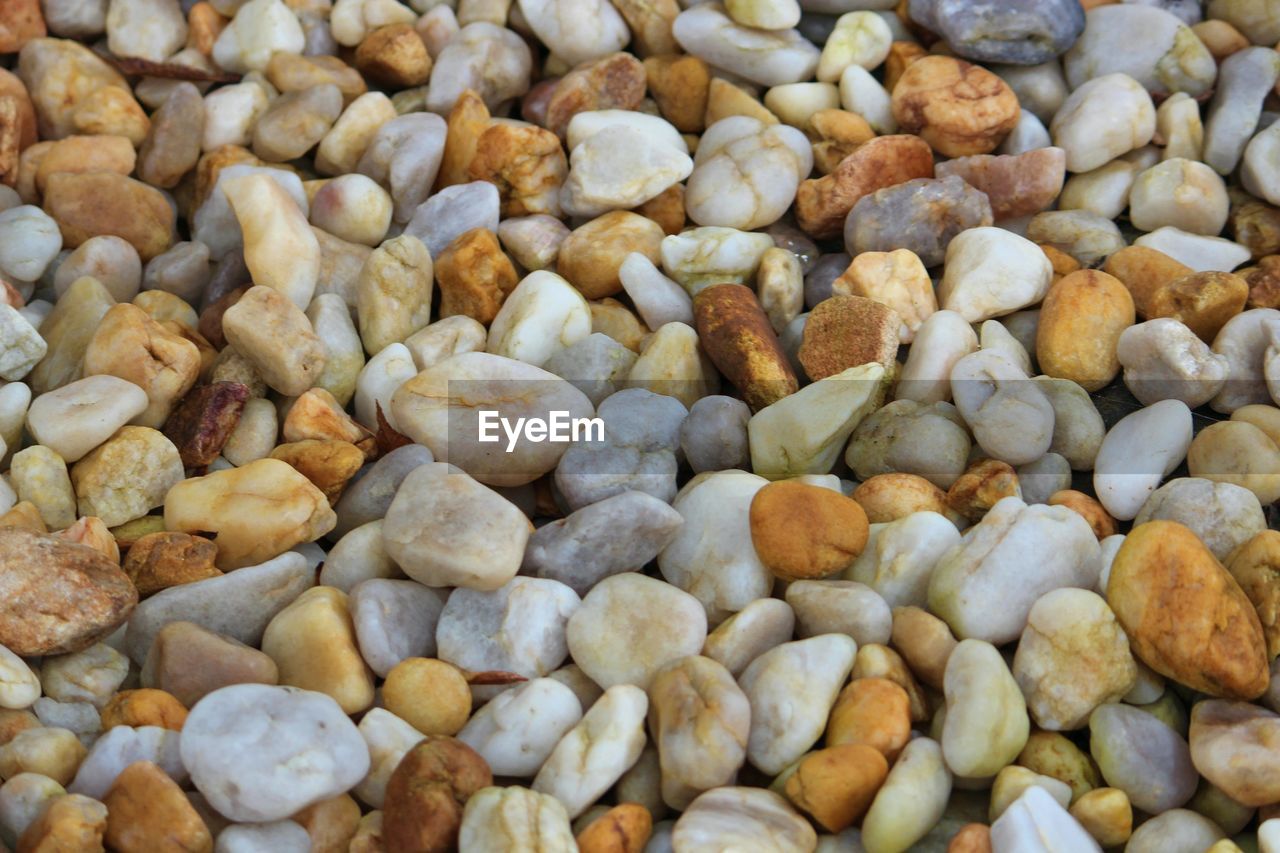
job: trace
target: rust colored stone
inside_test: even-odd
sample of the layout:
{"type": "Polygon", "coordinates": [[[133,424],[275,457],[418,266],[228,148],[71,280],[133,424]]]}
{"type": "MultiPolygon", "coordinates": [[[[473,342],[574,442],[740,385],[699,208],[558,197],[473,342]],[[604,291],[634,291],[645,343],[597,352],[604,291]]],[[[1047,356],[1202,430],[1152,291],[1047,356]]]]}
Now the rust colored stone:
{"type": "Polygon", "coordinates": [[[642,853],[652,833],[652,817],[645,807],[637,803],[624,803],[613,807],[586,826],[576,837],[579,853],[642,853]]]}
{"type": "Polygon", "coordinates": [[[127,766],[116,778],[103,800],[107,810],[105,837],[108,846],[119,853],[210,853],[213,848],[213,840],[208,828],[179,786],[157,765],[148,761],[137,761],[127,766]]]}
{"type": "Polygon", "coordinates": [[[639,106],[645,95],[647,81],[645,69],[640,60],[627,53],[617,52],[576,67],[561,79],[550,96],[545,119],[545,126],[559,137],[564,139],[570,119],[579,112],[613,109],[632,110],[639,106]]]}
{"type": "Polygon", "coordinates": [[[887,678],[856,678],[842,689],[832,708],[827,727],[826,741],[828,745],[860,744],[872,747],[883,754],[888,762],[894,762],[910,739],[911,727],[910,698],[901,686],[887,678]]]}
{"type": "Polygon", "coordinates": [[[44,37],[47,33],[46,26],[39,0],[6,0],[0,7],[0,53],[16,53],[31,39],[44,37]]]}
{"type": "Polygon", "coordinates": [[[44,210],[58,223],[66,248],[75,248],[93,236],[110,235],[121,237],[135,248],[144,263],[168,249],[175,240],[175,212],[162,192],[139,181],[111,172],[94,172],[83,174],[55,173],[48,177],[44,197],[44,210]]]}
{"type": "Polygon", "coordinates": [[[650,56],[644,60],[648,89],[655,101],[662,116],[683,133],[700,133],[705,127],[704,121],[711,77],[706,63],[694,56],[673,53],[668,55],[650,56]]]}
{"type": "Polygon", "coordinates": [[[250,394],[249,388],[245,384],[234,382],[217,382],[194,389],[180,402],[163,425],[162,432],[176,445],[185,468],[203,468],[215,460],[238,423],[250,394]]]}
{"type": "Polygon", "coordinates": [[[469,180],[487,181],[495,185],[499,191],[501,216],[505,218],[537,214],[560,215],[559,190],[568,172],[568,162],[560,141],[553,133],[540,127],[499,123],[488,125],[478,139],[474,155],[467,168],[469,180]]]}
{"type": "Polygon", "coordinates": [[[912,62],[903,72],[892,90],[892,112],[902,132],[917,134],[935,150],[946,157],[961,157],[992,152],[1016,125],[1020,111],[1017,96],[1001,78],[984,68],[950,56],[930,55],[912,62]]]}
{"type": "Polygon", "coordinates": [[[995,221],[1035,214],[1045,209],[1056,200],[1062,189],[1065,176],[1065,152],[1059,148],[1050,147],[1031,150],[1017,155],[977,155],[958,158],[940,163],[936,166],[936,175],[940,178],[956,175],[988,196],[995,221]]]}
{"type": "Polygon", "coordinates": [[[383,809],[382,836],[388,850],[417,851],[421,853],[445,853],[455,850],[465,802],[477,791],[493,784],[492,773],[483,758],[463,742],[448,736],[428,736],[405,755],[391,775],[387,785],[383,809]]]}
{"type": "Polygon", "coordinates": [[[683,184],[676,183],[653,198],[637,207],[632,211],[654,221],[662,228],[665,235],[675,235],[683,230],[687,222],[685,202],[685,188],[683,184]]]}
{"type": "Polygon", "coordinates": [[[215,567],[217,547],[213,541],[194,535],[172,531],[146,534],[133,543],[126,554],[122,568],[137,588],[139,594],[144,597],[170,587],[219,576],[223,573],[215,567]]]}
{"type": "Polygon", "coordinates": [[[867,545],[869,529],[866,513],[857,502],[837,492],[795,481],[782,481],[769,484],[757,492],[750,505],[749,520],[753,546],[762,563],[776,576],[787,581],[821,578],[833,575],[848,569],[867,545]]]}
{"type": "Polygon", "coordinates": [[[796,200],[797,225],[813,238],[832,239],[841,235],[845,219],[855,203],[865,195],[912,179],[932,177],[934,173],[933,156],[929,145],[917,136],[898,134],[873,138],[859,146],[828,175],[803,181],[798,190],[796,200]]]}
{"type": "Polygon", "coordinates": [[[309,439],[280,445],[271,452],[270,458],[284,461],[301,473],[324,494],[330,505],[335,504],[351,479],[364,463],[365,459],[364,453],[354,445],[346,441],[309,439]]]}
{"type": "Polygon", "coordinates": [[[972,522],[979,521],[994,504],[1005,497],[1019,495],[1017,473],[1011,466],[1004,462],[992,459],[980,459],[969,466],[947,491],[947,503],[954,511],[972,522]]]}
{"type": "Polygon", "coordinates": [[[1176,280],[1194,272],[1194,270],[1159,251],[1143,246],[1128,246],[1110,255],[1103,266],[1103,270],[1121,281],[1130,292],[1139,318],[1152,319],[1152,302],[1157,291],[1176,280]]]}
{"type": "Polygon", "coordinates": [[[475,228],[454,239],[435,261],[434,271],[436,282],[441,292],[440,316],[466,315],[486,325],[493,320],[506,297],[518,283],[518,277],[511,261],[503,252],[496,236],[486,228],[475,228]]]}
{"type": "Polygon", "coordinates": [[[785,784],[786,797],[796,806],[809,814],[828,832],[837,833],[858,821],[867,811],[888,774],[888,763],[879,751],[861,744],[850,744],[822,749],[805,756],[785,784]]]}
{"type": "Polygon", "coordinates": [[[1056,492],[1048,498],[1047,504],[1053,506],[1065,506],[1078,514],[1088,522],[1096,537],[1101,540],[1118,532],[1116,521],[1095,498],[1078,491],[1068,489],[1056,492]]]}
{"type": "Polygon", "coordinates": [[[1149,309],[1151,317],[1169,317],[1181,321],[1205,342],[1212,342],[1224,324],[1245,309],[1250,293],[1249,283],[1242,277],[1228,272],[1206,271],[1193,272],[1174,280],[1151,294],[1149,309]]]}
{"type": "Polygon", "coordinates": [[[394,89],[406,88],[425,84],[430,76],[432,61],[424,43],[411,24],[401,23],[379,27],[367,36],[356,49],[354,60],[357,69],[368,79],[382,86],[394,89]]]}
{"type": "Polygon", "coordinates": [[[100,711],[103,731],[122,725],[132,727],[153,726],[181,732],[187,716],[187,709],[171,694],[153,687],[122,691],[114,695],[100,711]]]}
{"type": "Polygon", "coordinates": [[[700,341],[708,356],[723,375],[736,386],[749,406],[757,411],[798,390],[798,382],[765,314],[751,289],[739,284],[719,284],[704,288],[694,298],[695,323],[700,341]]]}
{"type": "Polygon", "coordinates": [[[107,827],[108,809],[101,802],[80,794],[71,794],[55,798],[39,817],[30,824],[17,840],[16,853],[67,853],[83,851],[90,853],[103,850],[103,837],[107,827]]]}
{"type": "Polygon", "coordinates": [[[0,643],[20,656],[38,656],[79,651],[107,635],[127,619],[139,599],[136,590],[126,574],[106,556],[88,547],[16,527],[0,528],[0,643]]]}
{"type": "Polygon", "coordinates": [[[1051,286],[1042,305],[1036,340],[1035,354],[1041,371],[1050,376],[1072,380],[1088,391],[1100,390],[1111,382],[1121,369],[1115,351],[1120,334],[1135,322],[1135,304],[1130,292],[1117,277],[1095,270],[1080,270],[1064,276],[1051,286]]]}
{"type": "Polygon", "coordinates": [[[902,321],[894,310],[880,302],[860,296],[836,295],[823,301],[811,311],[803,333],[798,358],[810,379],[816,381],[839,373],[849,368],[870,363],[879,363],[891,370],[895,364],[899,343],[899,331],[902,321]]]}

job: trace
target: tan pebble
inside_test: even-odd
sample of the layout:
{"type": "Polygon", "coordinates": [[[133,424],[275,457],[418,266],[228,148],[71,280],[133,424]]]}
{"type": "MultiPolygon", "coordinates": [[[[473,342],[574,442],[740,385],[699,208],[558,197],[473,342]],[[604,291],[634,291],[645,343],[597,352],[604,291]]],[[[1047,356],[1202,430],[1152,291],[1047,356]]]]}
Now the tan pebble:
{"type": "Polygon", "coordinates": [[[459,97],[447,115],[446,141],[437,183],[439,189],[470,181],[468,167],[473,160],[481,136],[490,125],[490,113],[483,99],[474,90],[466,89],[459,97]]]}
{"type": "Polygon", "coordinates": [[[967,468],[947,491],[947,505],[958,514],[973,522],[979,521],[996,502],[1006,497],[1020,495],[1017,473],[1009,464],[993,459],[979,459],[967,468]]]}
{"type": "Polygon", "coordinates": [[[918,43],[913,41],[894,41],[891,45],[885,64],[885,76],[884,85],[887,91],[892,92],[906,69],[917,60],[929,55],[928,51],[918,43]]]}
{"type": "Polygon", "coordinates": [[[120,550],[115,538],[106,524],[97,516],[86,516],[79,519],[72,525],[57,533],[58,537],[75,543],[85,545],[97,551],[115,563],[120,564],[120,550]]]}
{"type": "Polygon", "coordinates": [[[305,439],[306,440],[282,444],[273,449],[268,458],[285,461],[314,484],[322,493],[331,505],[335,505],[348,484],[365,462],[365,454],[354,445],[346,441],[305,439]]]}
{"type": "Polygon", "coordinates": [[[857,502],[837,492],[796,481],[785,481],[770,484],[759,490],[752,499],[749,512],[752,543],[758,557],[774,575],[784,580],[809,579],[827,577],[847,569],[866,546],[869,529],[865,512],[857,502]]]}
{"type": "Polygon", "coordinates": [[[166,624],[157,634],[143,667],[142,680],[144,685],[157,688],[171,694],[186,707],[191,707],[208,693],[225,686],[243,683],[278,684],[278,670],[274,661],[262,652],[189,622],[180,621],[166,624]]]}
{"type": "Polygon", "coordinates": [[[1245,421],[1234,420],[1212,424],[1195,435],[1187,454],[1187,465],[1190,476],[1238,485],[1252,491],[1264,507],[1280,498],[1280,449],[1261,428],[1245,421]]]}
{"type": "Polygon", "coordinates": [[[1168,317],[1181,321],[1204,341],[1211,342],[1226,322],[1244,310],[1250,293],[1249,283],[1241,276],[1226,272],[1207,271],[1190,273],[1175,279],[1150,294],[1147,309],[1151,318],[1168,317]]]}
{"type": "Polygon", "coordinates": [[[241,467],[186,480],[171,488],[165,499],[165,524],[171,530],[213,533],[218,549],[217,566],[224,571],[259,564],[301,543],[314,541],[334,528],[337,519],[324,496],[306,477],[284,462],[274,459],[261,459],[241,467]]]}
{"type": "Polygon", "coordinates": [[[991,853],[992,848],[990,834],[990,829],[986,824],[970,823],[962,827],[952,838],[948,845],[947,853],[991,853]]]}
{"type": "Polygon", "coordinates": [[[133,143],[123,136],[98,135],[70,136],[54,142],[43,153],[35,172],[35,189],[43,196],[50,176],[56,173],[78,174],[103,171],[126,176],[132,173],[137,159],[133,143]]]}
{"type": "Polygon", "coordinates": [[[683,230],[687,222],[685,199],[685,186],[677,182],[653,198],[636,207],[633,211],[657,223],[666,236],[678,234],[683,230]]]}
{"type": "Polygon", "coordinates": [[[832,294],[863,297],[887,306],[899,318],[898,339],[900,343],[911,343],[920,326],[938,309],[932,281],[919,257],[909,250],[899,249],[889,252],[863,252],[857,255],[846,269],[832,284],[832,294]]]}
{"type": "Polygon", "coordinates": [[[930,718],[929,703],[924,691],[902,657],[898,652],[886,645],[870,643],[859,646],[851,676],[853,680],[877,678],[889,680],[903,689],[909,698],[910,718],[912,722],[921,722],[930,718]]]}
{"type": "Polygon", "coordinates": [[[822,109],[813,113],[808,120],[810,136],[815,139],[813,143],[814,163],[820,173],[829,174],[834,171],[842,160],[849,155],[860,145],[875,137],[875,132],[867,121],[858,114],[839,109],[822,109]]]}
{"type": "Polygon", "coordinates": [[[1157,292],[1173,282],[1194,272],[1191,268],[1156,250],[1143,246],[1129,246],[1110,255],[1103,266],[1105,272],[1120,280],[1131,293],[1138,318],[1148,319],[1152,317],[1152,303],[1157,292]]]}
{"type": "Polygon", "coordinates": [[[143,183],[113,172],[102,171],[76,175],[63,172],[51,174],[46,183],[43,206],[45,211],[58,223],[66,248],[75,248],[93,236],[112,235],[123,238],[136,249],[142,261],[146,262],[168,249],[175,240],[175,212],[162,192],[143,183]]]}
{"type": "Polygon", "coordinates": [[[887,523],[919,511],[930,511],[946,515],[949,511],[946,493],[923,477],[912,474],[889,473],[873,476],[858,486],[850,496],[862,506],[870,523],[887,523]]]}
{"type": "Polygon", "coordinates": [[[323,369],[326,358],[325,346],[315,335],[305,314],[285,296],[273,288],[259,285],[253,287],[222,315],[222,329],[229,343],[251,363],[271,388],[285,395],[296,396],[310,389],[323,369]]]}
{"type": "Polygon", "coordinates": [[[1234,549],[1225,562],[1226,567],[1253,604],[1261,622],[1267,642],[1269,656],[1273,659],[1280,654],[1280,532],[1266,529],[1234,549]]]}
{"type": "Polygon", "coordinates": [[[1103,848],[1118,847],[1126,842],[1132,833],[1133,825],[1133,809],[1128,797],[1124,792],[1116,788],[1104,787],[1095,789],[1078,798],[1070,807],[1069,812],[1103,848]]]}
{"type": "Polygon", "coordinates": [[[425,734],[438,735],[452,735],[459,731],[469,718],[471,709],[471,692],[465,677],[457,668],[442,661],[426,658],[408,658],[395,666],[388,675],[383,687],[383,699],[388,709],[425,734]]]}
{"type": "Polygon", "coordinates": [[[467,168],[467,175],[472,180],[488,181],[498,187],[500,196],[500,213],[503,218],[536,214],[561,215],[560,191],[568,172],[568,162],[559,138],[549,131],[535,126],[492,122],[477,139],[474,155],[467,168]]]}
{"type": "Polygon", "coordinates": [[[423,42],[411,24],[399,23],[380,27],[372,32],[361,41],[355,52],[354,61],[357,69],[372,82],[393,89],[407,88],[427,83],[432,67],[432,60],[423,42]]]}
{"type": "Polygon", "coordinates": [[[737,387],[753,410],[757,411],[795,392],[798,388],[798,382],[763,309],[751,288],[737,284],[716,284],[700,290],[694,298],[693,306],[698,336],[705,352],[722,374],[737,387]]]}
{"type": "Polygon", "coordinates": [[[281,684],[322,693],[334,699],[346,714],[354,714],[371,707],[374,697],[373,675],[360,656],[345,593],[335,588],[321,586],[307,590],[271,620],[263,634],[262,651],[276,662],[281,684]]]}
{"type": "Polygon", "coordinates": [[[612,211],[594,219],[577,228],[561,243],[555,271],[567,280],[588,299],[598,299],[619,293],[623,289],[617,271],[629,253],[638,251],[656,265],[661,263],[660,245],[665,234],[660,225],[643,216],[624,211],[612,211]]]}
{"type": "Polygon", "coordinates": [[[986,69],[953,57],[928,56],[910,64],[897,81],[892,92],[892,107],[894,116],[903,132],[917,133],[939,153],[947,157],[960,157],[988,153],[995,149],[1016,124],[1019,114],[1018,98],[1004,81],[986,69]]]}
{"type": "Polygon", "coordinates": [[[632,110],[639,106],[646,89],[646,72],[640,60],[626,53],[613,53],[596,60],[583,63],[561,78],[553,90],[547,105],[545,126],[559,137],[564,139],[570,119],[579,112],[613,109],[632,110]]]}
{"type": "Polygon", "coordinates": [[[62,728],[34,727],[20,731],[4,745],[0,747],[0,776],[8,779],[20,773],[38,773],[51,779],[64,786],[70,784],[88,751],[73,732],[62,728]]]}
{"type": "Polygon", "coordinates": [[[915,675],[935,690],[941,690],[947,662],[958,643],[945,622],[921,608],[913,606],[893,608],[893,624],[890,643],[902,656],[915,675]]]}
{"type": "Polygon", "coordinates": [[[165,422],[174,406],[195,384],[201,368],[201,353],[195,344],[167,330],[140,308],[131,304],[119,304],[106,311],[84,354],[84,371],[86,375],[107,374],[132,382],[146,391],[150,402],[147,410],[133,421],[138,424],[158,428],[165,422]]]}
{"type": "Polygon", "coordinates": [[[1229,56],[1252,45],[1250,41],[1233,26],[1224,20],[1210,19],[1192,24],[1191,30],[1210,52],[1216,62],[1220,63],[1229,56]]]}
{"type": "MultiPolygon", "coordinates": [[[[326,55],[307,56],[292,54],[285,51],[277,51],[272,56],[265,70],[268,81],[282,93],[304,90],[318,85],[331,84],[337,86],[343,95],[344,103],[349,104],[367,91],[367,85],[359,72],[338,57],[326,55]]],[[[193,30],[195,25],[190,20],[194,10],[189,15],[189,23],[193,30]]],[[[203,6],[208,4],[200,3],[196,6],[203,6]]]]}
{"type": "Polygon", "coordinates": [[[767,126],[779,123],[779,119],[755,96],[742,88],[720,77],[712,77],[708,85],[706,105],[703,121],[706,128],[725,118],[740,115],[755,118],[767,126]]]}
{"type": "Polygon", "coordinates": [[[1104,784],[1101,774],[1092,757],[1064,735],[1057,732],[1035,731],[1029,736],[1027,744],[1017,758],[1016,763],[1042,775],[1051,777],[1063,782],[1071,788],[1073,800],[1078,800],[1086,793],[1104,784]]]}
{"type": "Polygon", "coordinates": [[[289,818],[307,830],[311,840],[311,853],[348,853],[348,847],[355,835],[361,820],[361,810],[359,805],[349,794],[342,794],[311,805],[289,818]]]}

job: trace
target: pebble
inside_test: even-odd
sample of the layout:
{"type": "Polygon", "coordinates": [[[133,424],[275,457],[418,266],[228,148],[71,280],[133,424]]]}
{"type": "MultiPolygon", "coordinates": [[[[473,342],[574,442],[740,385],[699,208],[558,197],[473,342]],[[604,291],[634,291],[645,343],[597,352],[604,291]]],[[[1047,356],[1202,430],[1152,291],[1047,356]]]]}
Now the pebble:
{"type": "Polygon", "coordinates": [[[1195,271],[1231,271],[1250,259],[1250,250],[1236,242],[1222,238],[1191,234],[1170,226],[1165,226],[1135,239],[1134,246],[1156,249],[1195,271]]]}
{"type": "Polygon", "coordinates": [[[689,217],[699,225],[736,228],[747,231],[772,224],[785,213],[800,183],[812,170],[812,154],[807,142],[796,128],[780,124],[768,125],[750,116],[730,116],[709,126],[701,137],[688,180],[685,203],[689,217]]]}
{"type": "Polygon", "coordinates": [[[712,65],[764,86],[774,86],[806,80],[815,73],[821,52],[793,29],[780,29],[776,31],[761,30],[736,23],[721,5],[686,10],[677,17],[672,26],[672,33],[677,43],[689,53],[712,65]]]}
{"type": "Polygon", "coordinates": [[[1085,28],[1086,17],[1079,5],[1068,2],[1047,2],[1027,6],[1011,3],[975,8],[953,0],[929,0],[910,4],[910,14],[913,22],[939,34],[958,55],[977,61],[1005,63],[1024,66],[1047,62],[1067,51],[1085,28]]]}
{"type": "Polygon", "coordinates": [[[851,209],[844,227],[845,246],[851,256],[858,257],[863,253],[906,249],[916,254],[927,268],[942,264],[950,240],[966,230],[991,225],[993,219],[991,206],[985,194],[954,175],[939,179],[915,179],[863,196],[851,209]]]}
{"type": "Polygon", "coordinates": [[[1036,358],[1041,369],[1049,376],[1072,380],[1088,391],[1098,390],[1109,384],[1120,370],[1116,341],[1135,321],[1134,303],[1130,293],[1118,279],[1105,273],[1092,270],[1081,270],[1062,277],[1050,287],[1042,305],[1036,340],[1036,358]]]}
{"type": "Polygon", "coordinates": [[[819,178],[802,181],[796,197],[796,217],[798,226],[814,239],[834,238],[840,234],[845,219],[856,202],[870,193],[917,178],[928,178],[933,176],[933,158],[927,142],[904,133],[877,138],[860,145],[829,174],[819,178]]]}
{"type": "Polygon", "coordinates": [[[273,54],[277,51],[295,54],[303,53],[305,38],[300,24],[290,8],[279,0],[250,0],[241,5],[213,45],[212,57],[219,67],[238,73],[265,70],[273,54]]]}
{"type": "Polygon", "coordinates": [[[1256,128],[1263,100],[1280,75],[1280,63],[1272,51],[1251,47],[1233,54],[1222,61],[1214,94],[1205,123],[1203,158],[1205,162],[1220,174],[1227,174],[1234,170],[1256,128]]]}
{"type": "Polygon", "coordinates": [[[1134,520],[1135,526],[1154,520],[1174,521],[1185,526],[1198,536],[1220,562],[1226,563],[1234,550],[1265,529],[1261,505],[1249,490],[1237,485],[1193,477],[1172,479],[1151,494],[1134,520]]]}
{"type": "Polygon", "coordinates": [[[657,671],[649,688],[652,726],[662,774],[661,789],[662,801],[674,808],[685,809],[703,792],[731,783],[744,761],[749,731],[750,707],[748,698],[725,667],[710,658],[694,655],[672,661],[657,671]]]}
{"type": "Polygon", "coordinates": [[[841,634],[823,634],[812,638],[783,643],[757,657],[741,674],[738,682],[751,704],[750,733],[747,744],[747,757],[753,765],[766,773],[776,774],[803,755],[823,735],[829,711],[852,666],[857,645],[852,638],[841,634]]]}
{"type": "Polygon", "coordinates": [[[536,775],[563,736],[575,727],[582,718],[582,709],[577,698],[570,689],[552,678],[536,678],[499,694],[476,712],[457,735],[460,740],[475,749],[497,775],[527,779],[536,775]]]}
{"type": "Polygon", "coordinates": [[[1084,31],[1064,57],[1064,66],[1068,83],[1075,89],[1089,80],[1112,73],[1124,73],[1134,78],[1155,96],[1183,92],[1193,97],[1201,96],[1213,86],[1217,69],[1210,52],[1187,24],[1170,12],[1153,4],[1124,4],[1111,8],[1099,7],[1088,11],[1084,31]],[[1130,38],[1135,32],[1144,34],[1141,50],[1133,50],[1130,38]]]}
{"type": "Polygon", "coordinates": [[[1212,425],[1201,432],[1192,443],[1187,456],[1188,471],[1192,476],[1241,486],[1252,492],[1264,506],[1280,497],[1280,477],[1280,448],[1259,428],[1250,423],[1230,421],[1212,425]]]}
{"type": "Polygon", "coordinates": [[[786,641],[793,634],[794,614],[789,605],[778,599],[763,598],[755,601],[724,621],[710,633],[703,650],[706,656],[722,664],[735,676],[763,652],[786,641]]]}
{"type": "Polygon", "coordinates": [[[1017,97],[1004,81],[986,69],[949,56],[927,56],[909,65],[892,90],[892,107],[899,129],[908,133],[917,133],[940,154],[947,158],[991,153],[1016,124],[1019,110],[1017,97]]]}
{"type": "Polygon", "coordinates": [[[174,621],[166,624],[157,633],[142,669],[143,683],[163,690],[187,707],[192,706],[207,694],[230,684],[245,683],[275,684],[278,680],[277,667],[270,657],[229,637],[214,633],[190,622],[174,621]]]}
{"type": "Polygon", "coordinates": [[[665,237],[660,246],[663,271],[693,295],[704,286],[717,283],[745,283],[754,277],[765,252],[773,246],[773,240],[768,235],[715,226],[704,226],[665,237]]]}
{"type": "Polygon", "coordinates": [[[672,849],[700,849],[728,844],[745,851],[750,850],[802,851],[815,849],[817,838],[813,827],[779,794],[763,789],[733,786],[724,786],[707,792],[694,800],[677,821],[671,835],[672,849]]]}
{"type": "Polygon", "coordinates": [[[1122,332],[1117,342],[1116,355],[1124,370],[1124,383],[1140,402],[1149,405],[1165,399],[1179,399],[1193,409],[1205,404],[1221,391],[1226,380],[1230,362],[1226,357],[1215,353],[1182,322],[1169,318],[1159,318],[1132,326],[1122,332]]]}
{"type": "Polygon", "coordinates": [[[1162,400],[1124,417],[1107,432],[1096,455],[1093,483],[1097,497],[1109,514],[1121,521],[1129,520],[1136,516],[1143,504],[1164,478],[1182,462],[1191,443],[1192,419],[1186,404],[1178,400],[1162,400]]]}
{"type": "Polygon", "coordinates": [[[363,777],[369,766],[368,752],[358,731],[333,700],[321,694],[295,688],[245,684],[226,687],[209,694],[191,709],[180,740],[182,762],[190,772],[193,784],[221,814],[233,820],[261,822],[283,819],[305,807],[349,789],[363,777]]]}
{"type": "Polygon", "coordinates": [[[459,831],[458,844],[469,849],[500,849],[504,847],[525,845],[535,838],[539,848],[545,845],[547,849],[571,849],[576,847],[566,810],[556,798],[515,786],[506,788],[492,787],[480,789],[468,800],[459,831]]]}
{"type": "Polygon", "coordinates": [[[6,276],[22,281],[34,281],[40,278],[62,248],[63,240],[56,221],[38,207],[30,205],[19,205],[0,212],[0,235],[4,236],[4,249],[0,251],[0,269],[6,276]]]}
{"type": "Polygon", "coordinates": [[[75,281],[84,276],[91,276],[97,279],[118,302],[130,301],[138,295],[143,271],[137,252],[127,241],[112,235],[105,235],[91,238],[83,243],[58,264],[54,276],[54,290],[60,295],[75,281]]]}
{"type": "Polygon", "coordinates": [[[1130,218],[1135,227],[1145,231],[1152,231],[1167,225],[1187,232],[1209,236],[1218,236],[1227,220],[1228,200],[1225,185],[1217,173],[1203,163],[1181,158],[1167,159],[1136,176],[1130,195],[1130,218]]]}
{"type": "Polygon", "coordinates": [[[944,275],[938,285],[939,304],[944,310],[955,311],[971,323],[1006,314],[1039,302],[1047,294],[1052,277],[1052,264],[1033,242],[1005,230],[991,227],[976,227],[960,234],[947,245],[944,275]],[[1010,287],[1011,280],[1019,283],[1017,287],[1010,287]]]}
{"type": "Polygon", "coordinates": [[[942,817],[952,790],[952,774],[944,760],[943,751],[938,742],[927,737],[920,737],[907,744],[899,758],[894,764],[872,803],[862,823],[862,840],[864,845],[877,850],[907,850],[923,838],[942,817]]]}
{"type": "Polygon", "coordinates": [[[1146,145],[1153,137],[1156,125],[1156,111],[1149,95],[1140,83],[1127,74],[1117,72],[1103,75],[1086,81],[1074,89],[1055,114],[1049,128],[1055,145],[1066,152],[1066,166],[1069,171],[1079,173],[1095,169],[1122,155],[1146,145]]]}
{"type": "Polygon", "coordinates": [[[68,787],[69,793],[86,795],[102,801],[121,772],[136,761],[143,760],[158,765],[170,779],[179,784],[185,784],[188,780],[187,769],[184,765],[185,760],[180,754],[180,737],[177,732],[157,726],[117,726],[110,729],[94,742],[92,749],[80,764],[73,781],[68,787]]]}
{"type": "Polygon", "coordinates": [[[1018,849],[1052,850],[1050,845],[1065,844],[1072,850],[1095,851],[1102,849],[1085,829],[1043,786],[1031,785],[990,825],[990,849],[1011,850],[1018,849]]]}
{"type": "Polygon", "coordinates": [[[1197,779],[1187,742],[1180,734],[1146,711],[1120,703],[1109,703],[1099,707],[1091,714],[1089,722],[1090,752],[1108,785],[1124,791],[1134,807],[1155,814],[1182,806],[1190,799],[1196,789],[1197,779]]]}
{"type": "Polygon", "coordinates": [[[1043,147],[1012,155],[977,155],[949,160],[937,165],[935,173],[941,179],[957,176],[987,196],[994,219],[998,221],[1037,213],[1049,206],[1062,190],[1065,173],[1065,151],[1052,147],[1043,147]]]}
{"type": "Polygon", "coordinates": [[[644,722],[649,703],[644,691],[634,685],[619,684],[609,688],[584,715],[579,723],[560,740],[532,782],[532,791],[553,795],[571,817],[577,817],[628,770],[639,757],[645,743],[644,722]]]}
{"type": "MultiPolygon", "coordinates": [[[[1046,211],[1035,215],[1026,226],[1026,237],[1036,243],[1061,252],[1083,267],[1095,265],[1111,254],[1124,248],[1124,241],[1117,224],[1085,210],[1070,210],[1066,211],[1046,211]]],[[[1061,275],[1066,270],[1058,270],[1061,275]]]]}

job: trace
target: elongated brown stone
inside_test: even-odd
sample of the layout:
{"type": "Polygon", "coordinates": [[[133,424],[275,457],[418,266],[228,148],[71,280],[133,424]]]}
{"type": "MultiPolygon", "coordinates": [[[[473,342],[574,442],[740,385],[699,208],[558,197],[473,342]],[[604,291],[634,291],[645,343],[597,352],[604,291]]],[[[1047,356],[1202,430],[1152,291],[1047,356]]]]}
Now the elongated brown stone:
{"type": "Polygon", "coordinates": [[[737,387],[743,398],[753,410],[759,410],[797,391],[798,381],[759,302],[750,288],[737,284],[719,284],[703,288],[694,299],[695,324],[702,346],[719,371],[737,387]]]}

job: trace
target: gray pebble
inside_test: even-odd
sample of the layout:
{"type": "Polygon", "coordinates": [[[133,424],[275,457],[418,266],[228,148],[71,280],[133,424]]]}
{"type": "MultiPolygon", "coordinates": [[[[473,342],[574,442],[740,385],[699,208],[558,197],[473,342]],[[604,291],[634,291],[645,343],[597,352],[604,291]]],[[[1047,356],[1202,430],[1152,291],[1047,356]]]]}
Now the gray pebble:
{"type": "Polygon", "coordinates": [[[384,517],[400,485],[408,474],[417,467],[434,461],[431,451],[423,445],[413,444],[396,449],[381,458],[371,466],[353,483],[348,487],[334,508],[337,516],[337,525],[329,536],[332,541],[336,541],[357,527],[384,517]]]}
{"type": "Polygon", "coordinates": [[[701,398],[695,402],[681,428],[680,440],[682,449],[692,470],[696,473],[740,468],[746,470],[749,464],[749,449],[747,424],[751,416],[750,408],[742,400],[722,395],[714,395],[701,398]]]}
{"type": "Polygon", "coordinates": [[[941,179],[916,179],[877,191],[861,198],[853,207],[845,221],[844,238],[847,253],[854,255],[869,251],[888,251],[903,248],[913,251],[928,268],[943,263],[948,243],[960,232],[973,228],[990,225],[994,222],[991,206],[986,195],[956,175],[941,179]]]}
{"type": "Polygon", "coordinates": [[[1029,65],[1047,62],[1065,51],[1073,44],[1085,26],[1084,11],[1078,0],[988,0],[979,4],[968,0],[910,0],[909,9],[910,18],[920,25],[943,36],[957,55],[977,61],[1029,65]]]}
{"type": "Polygon", "coordinates": [[[542,368],[569,381],[589,398],[593,406],[597,406],[620,389],[637,358],[637,354],[603,333],[596,332],[554,353],[542,368]]]}

